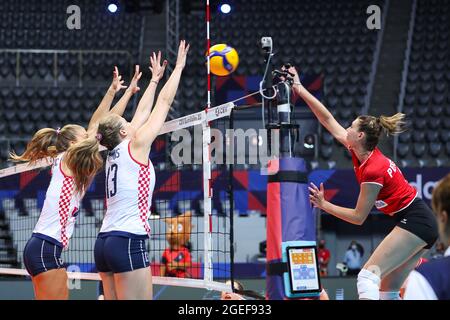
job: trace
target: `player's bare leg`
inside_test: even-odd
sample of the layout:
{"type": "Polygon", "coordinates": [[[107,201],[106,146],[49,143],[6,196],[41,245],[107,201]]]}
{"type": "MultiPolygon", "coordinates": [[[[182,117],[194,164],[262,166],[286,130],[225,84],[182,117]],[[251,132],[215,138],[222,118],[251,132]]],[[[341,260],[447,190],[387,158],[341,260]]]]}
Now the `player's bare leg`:
{"type": "Polygon", "coordinates": [[[116,289],[115,290],[114,274],[111,272],[100,272],[99,274],[101,278],[102,282],[105,300],[117,300],[116,289]]]}
{"type": "Polygon", "coordinates": [[[66,269],[54,269],[39,274],[32,279],[36,300],[67,300],[69,297],[67,282],[68,278],[67,274],[66,269]]]}
{"type": "Polygon", "coordinates": [[[132,271],[114,274],[115,285],[117,297],[120,300],[152,300],[152,277],[151,268],[147,267],[132,271]]]}
{"type": "Polygon", "coordinates": [[[426,245],[426,242],[410,232],[396,226],[379,245],[366,263],[361,271],[358,275],[358,291],[360,299],[378,300],[381,280],[400,266],[404,264],[421,252],[426,245]]]}

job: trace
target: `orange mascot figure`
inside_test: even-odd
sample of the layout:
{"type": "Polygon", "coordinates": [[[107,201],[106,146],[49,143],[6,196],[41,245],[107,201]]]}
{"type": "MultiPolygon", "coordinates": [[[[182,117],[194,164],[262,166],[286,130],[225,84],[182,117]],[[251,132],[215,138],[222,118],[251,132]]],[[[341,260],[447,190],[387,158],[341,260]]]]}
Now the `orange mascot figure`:
{"type": "Polygon", "coordinates": [[[190,249],[190,241],[189,243],[192,227],[193,227],[191,223],[192,215],[190,211],[188,211],[183,214],[175,217],[164,219],[166,223],[166,238],[169,244],[168,248],[164,250],[162,257],[161,275],[167,277],[190,278],[191,276],[188,269],[192,266],[192,261],[190,249]]]}

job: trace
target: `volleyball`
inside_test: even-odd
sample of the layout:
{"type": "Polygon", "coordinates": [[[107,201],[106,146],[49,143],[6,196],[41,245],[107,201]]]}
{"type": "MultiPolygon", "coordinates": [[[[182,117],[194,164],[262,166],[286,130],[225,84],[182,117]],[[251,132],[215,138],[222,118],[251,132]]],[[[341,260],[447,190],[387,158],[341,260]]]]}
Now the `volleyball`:
{"type": "Polygon", "coordinates": [[[233,48],[225,44],[216,44],[210,48],[209,52],[210,64],[210,70],[214,75],[221,76],[226,76],[230,74],[235,71],[238,66],[239,62],[239,57],[237,51],[233,48]]]}

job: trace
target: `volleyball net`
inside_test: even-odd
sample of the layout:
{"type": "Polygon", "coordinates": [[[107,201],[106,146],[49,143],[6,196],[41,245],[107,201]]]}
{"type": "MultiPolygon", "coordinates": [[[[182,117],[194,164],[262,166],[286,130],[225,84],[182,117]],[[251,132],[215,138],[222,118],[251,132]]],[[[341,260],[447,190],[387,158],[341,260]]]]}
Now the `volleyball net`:
{"type": "MultiPolygon", "coordinates": [[[[155,168],[156,182],[149,219],[151,234],[148,244],[148,255],[154,279],[153,283],[161,285],[173,285],[224,291],[231,291],[231,285],[225,285],[226,280],[231,280],[233,263],[232,246],[233,235],[231,190],[229,165],[224,162],[212,163],[210,149],[212,128],[224,132],[229,123],[227,118],[234,106],[233,102],[166,122],[162,129],[158,138],[153,143],[150,158],[155,168]]],[[[33,165],[22,164],[0,170],[0,274],[18,275],[27,276],[23,261],[23,250],[39,218],[51,177],[50,169],[51,159],[45,159],[33,165]]],[[[105,201],[105,173],[103,168],[98,174],[81,202],[69,248],[63,251],[62,257],[70,278],[85,280],[100,280],[95,265],[93,249],[106,210],[105,201]]],[[[221,139],[222,148],[226,148],[226,141],[221,139]]],[[[219,149],[217,140],[214,145],[219,149]]]]}

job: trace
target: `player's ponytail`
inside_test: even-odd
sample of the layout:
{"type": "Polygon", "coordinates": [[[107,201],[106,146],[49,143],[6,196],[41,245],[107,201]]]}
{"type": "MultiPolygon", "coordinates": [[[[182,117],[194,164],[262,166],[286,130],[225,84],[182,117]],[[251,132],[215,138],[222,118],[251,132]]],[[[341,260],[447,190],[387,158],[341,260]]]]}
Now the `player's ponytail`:
{"type": "Polygon", "coordinates": [[[85,139],[69,148],[65,158],[66,164],[72,173],[74,180],[76,192],[83,195],[89,187],[97,172],[99,171],[103,164],[103,160],[100,154],[99,150],[101,137],[98,133],[96,137],[85,139]]]}
{"type": "Polygon", "coordinates": [[[18,162],[35,162],[40,159],[45,158],[49,156],[53,157],[57,155],[56,145],[55,147],[58,134],[56,129],[50,128],[43,128],[36,132],[31,141],[27,145],[26,149],[21,155],[17,155],[14,151],[10,153],[10,160],[18,162]]]}
{"type": "Polygon", "coordinates": [[[359,131],[365,133],[365,145],[366,150],[371,151],[377,146],[380,137],[382,132],[389,136],[390,135],[395,135],[405,131],[405,121],[404,123],[405,114],[398,113],[390,117],[384,116],[376,117],[367,115],[359,116],[359,131]]]}
{"type": "Polygon", "coordinates": [[[379,120],[380,125],[386,135],[395,135],[405,131],[405,124],[404,117],[405,119],[405,114],[401,113],[397,113],[394,115],[389,117],[387,116],[383,116],[383,115],[378,118],[379,120]]]}
{"type": "Polygon", "coordinates": [[[68,150],[66,157],[66,163],[73,175],[76,189],[78,193],[83,194],[89,187],[96,174],[103,165],[103,160],[99,152],[100,145],[105,146],[108,150],[112,150],[121,142],[120,131],[122,127],[122,118],[115,114],[110,114],[99,122],[96,136],[92,138],[89,138],[74,145],[68,150]]]}
{"type": "Polygon", "coordinates": [[[27,145],[26,149],[21,155],[17,155],[14,151],[10,153],[10,160],[18,162],[30,162],[32,163],[44,158],[51,157],[55,157],[60,153],[65,151],[70,147],[71,143],[77,140],[77,132],[85,129],[77,125],[65,125],[62,129],[44,128],[37,131],[34,135],[32,139],[27,145]]]}

